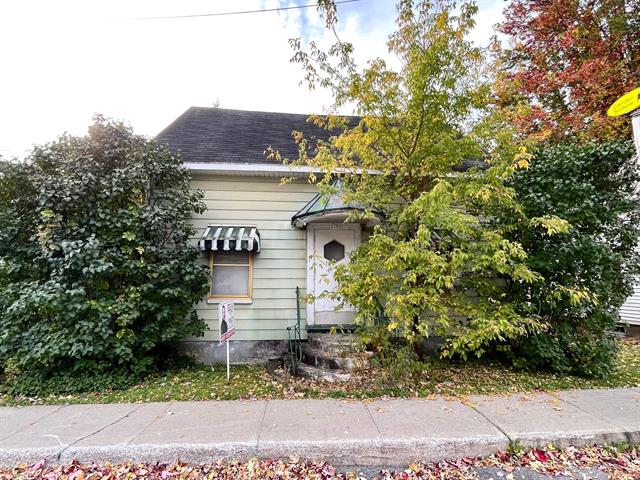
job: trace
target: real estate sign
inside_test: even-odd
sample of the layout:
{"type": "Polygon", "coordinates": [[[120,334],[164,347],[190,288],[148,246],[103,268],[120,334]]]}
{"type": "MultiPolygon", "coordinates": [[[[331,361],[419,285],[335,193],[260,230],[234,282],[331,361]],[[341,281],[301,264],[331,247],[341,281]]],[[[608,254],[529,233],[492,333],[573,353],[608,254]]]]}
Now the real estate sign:
{"type": "Polygon", "coordinates": [[[631,112],[639,108],[640,108],[640,88],[636,88],[617,99],[610,107],[607,112],[608,116],[615,117],[623,115],[631,112]]]}
{"type": "Polygon", "coordinates": [[[221,345],[229,340],[235,333],[235,326],[234,305],[233,301],[224,301],[219,304],[219,340],[221,345]]]}
{"type": "Polygon", "coordinates": [[[627,114],[632,112],[632,129],[634,144],[635,142],[637,156],[640,157],[640,87],[625,94],[616,100],[610,107],[607,112],[608,116],[615,117],[627,114]]]}

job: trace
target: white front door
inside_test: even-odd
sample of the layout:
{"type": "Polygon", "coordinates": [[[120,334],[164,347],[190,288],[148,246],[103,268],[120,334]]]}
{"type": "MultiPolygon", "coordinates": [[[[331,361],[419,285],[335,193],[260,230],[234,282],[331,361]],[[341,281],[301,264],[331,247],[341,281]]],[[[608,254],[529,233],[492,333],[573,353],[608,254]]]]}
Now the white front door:
{"type": "Polygon", "coordinates": [[[343,306],[339,308],[340,301],[322,296],[323,293],[336,291],[336,284],[333,273],[336,265],[347,263],[349,259],[349,254],[360,244],[360,225],[346,224],[317,224],[308,226],[309,243],[312,251],[309,260],[309,271],[311,292],[315,297],[315,301],[308,310],[309,320],[311,324],[353,324],[354,308],[350,306],[343,306]]]}

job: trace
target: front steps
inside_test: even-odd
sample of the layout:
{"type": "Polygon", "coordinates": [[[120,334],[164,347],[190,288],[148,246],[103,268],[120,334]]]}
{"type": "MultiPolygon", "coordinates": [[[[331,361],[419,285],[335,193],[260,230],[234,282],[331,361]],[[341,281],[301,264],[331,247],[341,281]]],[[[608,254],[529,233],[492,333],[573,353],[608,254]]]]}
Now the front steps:
{"type": "Polygon", "coordinates": [[[330,382],[348,381],[351,377],[350,371],[356,368],[365,366],[368,362],[368,355],[357,350],[357,339],[355,335],[350,333],[316,333],[308,332],[308,341],[302,345],[302,363],[297,366],[297,375],[309,379],[330,382]]]}
{"type": "Polygon", "coordinates": [[[332,383],[347,382],[351,379],[351,375],[348,371],[338,370],[328,370],[321,368],[312,366],[305,363],[298,364],[296,371],[296,376],[301,378],[319,382],[332,383]]]}

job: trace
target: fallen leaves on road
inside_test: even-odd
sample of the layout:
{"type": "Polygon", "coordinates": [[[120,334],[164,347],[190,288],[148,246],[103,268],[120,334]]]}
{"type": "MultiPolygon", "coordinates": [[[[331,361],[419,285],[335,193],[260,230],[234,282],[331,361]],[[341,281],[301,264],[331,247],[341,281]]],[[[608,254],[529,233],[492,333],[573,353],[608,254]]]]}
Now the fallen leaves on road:
{"type": "MultiPolygon", "coordinates": [[[[164,464],[126,463],[84,464],[74,461],[66,465],[49,465],[42,460],[33,465],[19,465],[12,468],[0,468],[0,480],[18,479],[23,480],[115,480],[144,479],[174,480],[199,479],[223,479],[244,480],[261,479],[366,480],[365,476],[357,472],[338,472],[328,463],[303,461],[294,455],[285,460],[221,461],[209,464],[191,465],[184,463],[164,464]]],[[[383,480],[465,480],[478,479],[478,471],[490,469],[497,478],[508,480],[521,477],[514,474],[518,471],[527,470],[551,477],[562,475],[566,477],[584,479],[593,478],[595,472],[602,472],[614,480],[640,479],[640,446],[623,448],[594,446],[583,448],[568,448],[560,451],[550,447],[546,449],[534,449],[525,453],[510,454],[503,452],[481,459],[464,458],[454,461],[431,463],[415,462],[404,471],[381,471],[378,475],[371,477],[383,480]]]]}

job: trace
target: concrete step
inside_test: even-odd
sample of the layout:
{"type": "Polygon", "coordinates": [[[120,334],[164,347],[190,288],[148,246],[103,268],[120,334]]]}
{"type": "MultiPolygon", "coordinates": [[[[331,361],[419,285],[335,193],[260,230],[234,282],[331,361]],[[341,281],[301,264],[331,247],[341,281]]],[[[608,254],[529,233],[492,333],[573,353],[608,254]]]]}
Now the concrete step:
{"type": "Polygon", "coordinates": [[[302,349],[303,353],[302,362],[315,367],[332,370],[351,370],[357,367],[367,366],[368,361],[368,355],[355,352],[336,354],[329,353],[315,348],[308,344],[304,344],[302,349]]]}
{"type": "Polygon", "coordinates": [[[307,342],[307,345],[315,350],[325,353],[328,356],[333,356],[337,357],[344,356],[349,356],[353,354],[358,353],[358,349],[352,346],[330,345],[320,345],[314,342],[307,342]]]}
{"type": "Polygon", "coordinates": [[[305,363],[302,363],[297,366],[296,373],[297,376],[314,381],[319,381],[333,383],[349,381],[351,377],[350,373],[340,370],[329,370],[309,365],[305,363]]]}
{"type": "Polygon", "coordinates": [[[352,333],[317,333],[309,332],[309,337],[314,339],[319,342],[328,343],[341,343],[348,344],[353,342],[357,339],[357,335],[352,333]]]}
{"type": "Polygon", "coordinates": [[[308,336],[308,344],[314,349],[333,354],[337,354],[343,352],[352,352],[357,350],[358,340],[356,336],[352,334],[324,334],[310,333],[308,336]]]}

